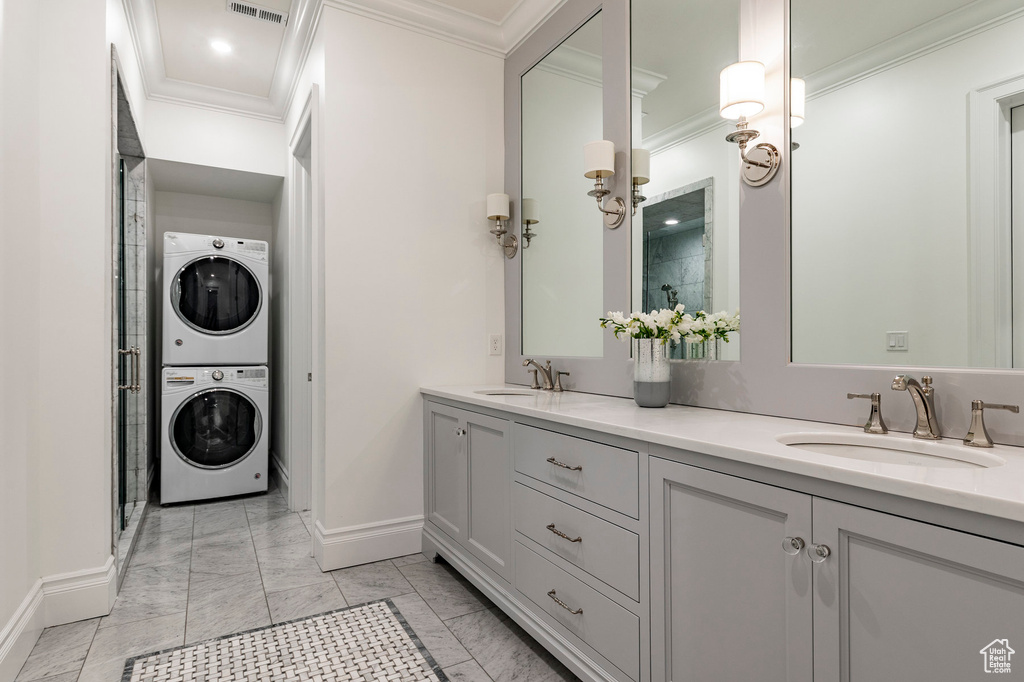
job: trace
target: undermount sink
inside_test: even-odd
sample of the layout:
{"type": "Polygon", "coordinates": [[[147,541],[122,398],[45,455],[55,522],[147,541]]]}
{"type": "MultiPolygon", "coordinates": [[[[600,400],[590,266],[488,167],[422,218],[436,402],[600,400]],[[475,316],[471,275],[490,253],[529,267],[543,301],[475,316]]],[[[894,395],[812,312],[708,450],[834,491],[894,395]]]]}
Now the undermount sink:
{"type": "Polygon", "coordinates": [[[480,395],[495,396],[530,396],[535,395],[535,392],[530,390],[514,389],[484,389],[475,391],[473,392],[480,395]]]}
{"type": "Polygon", "coordinates": [[[780,435],[775,439],[781,444],[807,451],[834,456],[872,462],[934,468],[993,468],[1005,464],[1005,460],[998,456],[977,449],[936,442],[887,435],[801,432],[780,435]]]}

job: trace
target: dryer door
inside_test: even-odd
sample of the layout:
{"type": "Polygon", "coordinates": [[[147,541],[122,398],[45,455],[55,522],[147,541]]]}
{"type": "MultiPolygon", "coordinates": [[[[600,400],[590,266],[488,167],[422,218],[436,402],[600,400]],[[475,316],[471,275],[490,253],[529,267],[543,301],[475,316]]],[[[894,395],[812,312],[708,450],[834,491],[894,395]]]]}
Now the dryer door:
{"type": "Polygon", "coordinates": [[[178,455],[187,463],[201,468],[212,469],[226,468],[240,462],[252,452],[259,440],[262,428],[262,418],[255,404],[243,394],[228,388],[216,388],[198,392],[182,403],[171,418],[171,443],[178,455]]]}
{"type": "Polygon", "coordinates": [[[176,313],[184,323],[202,333],[214,335],[223,335],[239,331],[253,322],[262,306],[262,292],[258,279],[246,265],[229,257],[217,255],[200,257],[188,263],[179,270],[170,290],[171,303],[176,313]]]}

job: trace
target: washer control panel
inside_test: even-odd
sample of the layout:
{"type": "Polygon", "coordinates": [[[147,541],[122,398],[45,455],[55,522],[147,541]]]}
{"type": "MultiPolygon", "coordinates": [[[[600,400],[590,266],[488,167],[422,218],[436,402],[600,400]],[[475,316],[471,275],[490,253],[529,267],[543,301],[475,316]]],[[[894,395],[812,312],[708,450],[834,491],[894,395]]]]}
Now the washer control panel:
{"type": "Polygon", "coordinates": [[[268,242],[257,240],[250,240],[210,235],[205,235],[170,233],[164,233],[164,253],[188,253],[196,251],[212,251],[226,253],[233,253],[250,259],[268,261],[269,249],[268,242]]]}
{"type": "Polygon", "coordinates": [[[163,369],[163,381],[165,389],[187,386],[240,385],[267,388],[269,380],[269,373],[267,367],[213,368],[187,368],[169,367],[163,369]]]}

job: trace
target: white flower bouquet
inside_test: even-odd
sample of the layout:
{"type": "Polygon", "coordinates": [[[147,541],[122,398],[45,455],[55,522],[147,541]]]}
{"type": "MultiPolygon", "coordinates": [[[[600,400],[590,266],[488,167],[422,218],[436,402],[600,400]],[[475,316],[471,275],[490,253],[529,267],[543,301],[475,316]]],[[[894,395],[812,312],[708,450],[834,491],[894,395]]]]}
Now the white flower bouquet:
{"type": "Polygon", "coordinates": [[[694,316],[684,312],[685,307],[681,304],[671,309],[654,310],[649,313],[633,312],[628,318],[620,312],[609,312],[607,318],[600,318],[601,328],[611,328],[617,338],[652,339],[660,339],[663,344],[670,341],[691,343],[699,343],[718,338],[728,342],[728,333],[739,330],[740,324],[739,310],[733,316],[723,311],[710,314],[699,310],[694,316]]]}

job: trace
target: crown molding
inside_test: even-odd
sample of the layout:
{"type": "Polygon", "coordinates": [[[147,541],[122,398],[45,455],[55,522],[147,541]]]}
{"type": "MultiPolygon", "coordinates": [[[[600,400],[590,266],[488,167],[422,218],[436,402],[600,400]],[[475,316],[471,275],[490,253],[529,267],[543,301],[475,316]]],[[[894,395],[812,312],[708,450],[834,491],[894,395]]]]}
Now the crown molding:
{"type": "Polygon", "coordinates": [[[924,56],[950,45],[1024,16],[1024,11],[1019,0],[980,0],[930,21],[920,26],[805,76],[807,91],[807,99],[811,100],[924,56]]]}

